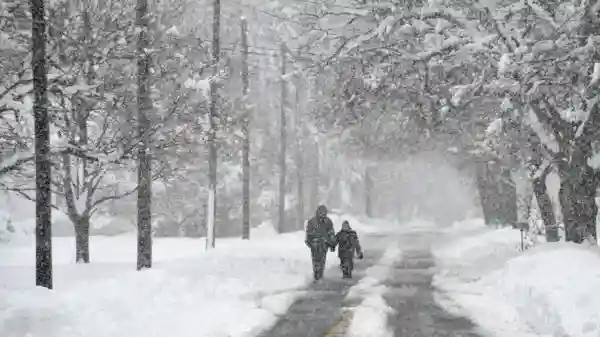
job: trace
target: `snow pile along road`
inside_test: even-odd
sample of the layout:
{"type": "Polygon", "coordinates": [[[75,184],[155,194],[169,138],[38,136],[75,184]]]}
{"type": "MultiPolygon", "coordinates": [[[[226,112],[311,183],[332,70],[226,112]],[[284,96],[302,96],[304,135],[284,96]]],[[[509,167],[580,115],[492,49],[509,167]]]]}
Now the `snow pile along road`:
{"type": "Polygon", "coordinates": [[[387,304],[383,296],[387,290],[386,286],[382,284],[387,278],[394,263],[398,260],[402,258],[402,252],[395,243],[387,248],[384,254],[378,263],[368,268],[365,272],[366,275],[361,279],[359,283],[352,287],[348,293],[348,297],[358,297],[363,298],[362,303],[353,310],[353,315],[347,333],[347,337],[391,337],[393,334],[388,323],[388,315],[393,311],[387,304]]]}
{"type": "Polygon", "coordinates": [[[600,337],[600,297],[597,292],[600,281],[600,249],[593,247],[563,243],[541,244],[523,253],[518,250],[520,238],[519,231],[511,229],[483,231],[479,234],[457,239],[451,243],[436,249],[435,254],[441,269],[433,283],[444,292],[440,298],[450,298],[440,302],[447,308],[471,316],[474,321],[498,337],[529,336],[559,336],[600,337]]]}
{"type": "MultiPolygon", "coordinates": [[[[259,228],[250,242],[237,239],[218,239],[216,250],[206,252],[204,239],[155,238],[154,249],[155,264],[151,270],[135,271],[136,238],[132,235],[116,237],[91,237],[91,265],[73,264],[74,238],[55,238],[53,248],[55,260],[55,290],[34,287],[35,248],[31,245],[0,245],[0,337],[45,337],[172,336],[185,337],[252,336],[275,322],[278,315],[284,312],[312,278],[310,256],[304,244],[304,234],[300,232],[281,235],[270,234],[271,230],[259,228]]],[[[330,266],[337,262],[331,258],[330,266]]]]}

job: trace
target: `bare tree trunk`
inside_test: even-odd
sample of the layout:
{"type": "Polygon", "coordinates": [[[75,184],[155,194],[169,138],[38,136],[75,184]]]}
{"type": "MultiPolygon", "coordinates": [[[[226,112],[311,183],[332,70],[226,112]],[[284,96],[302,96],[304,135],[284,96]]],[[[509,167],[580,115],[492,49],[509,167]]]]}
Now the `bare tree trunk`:
{"type": "Polygon", "coordinates": [[[304,168],[302,148],[303,134],[303,122],[301,114],[302,114],[300,106],[300,94],[299,85],[296,85],[295,99],[296,119],[296,143],[295,141],[296,153],[297,193],[297,229],[304,229],[304,215],[305,217],[304,205],[305,198],[304,191],[304,168]]]}
{"type": "Polygon", "coordinates": [[[89,216],[85,215],[77,217],[75,231],[76,253],[76,261],[78,262],[89,263],[90,261],[89,243],[90,233],[90,221],[89,216]]]}
{"type": "Polygon", "coordinates": [[[492,212],[489,199],[490,197],[490,187],[488,173],[485,164],[478,163],[477,168],[477,184],[478,192],[485,224],[489,226],[492,224],[492,212]]]}
{"type": "Polygon", "coordinates": [[[242,237],[244,239],[250,239],[250,163],[249,159],[250,153],[250,112],[247,104],[248,100],[249,85],[248,62],[247,20],[242,17],[241,22],[242,59],[242,74],[243,90],[242,107],[244,115],[243,130],[243,146],[242,150],[243,154],[242,164],[243,174],[243,184],[242,188],[243,196],[243,214],[242,237]]]}
{"type": "Polygon", "coordinates": [[[373,215],[372,204],[372,193],[373,185],[371,168],[369,164],[367,164],[364,175],[365,193],[365,212],[368,217],[372,217],[373,215]]]}
{"type": "Polygon", "coordinates": [[[496,177],[498,192],[497,198],[495,202],[497,206],[497,214],[501,224],[503,225],[516,224],[518,220],[517,199],[517,193],[516,186],[510,175],[510,171],[502,167],[501,166],[500,173],[496,177]]]}
{"type": "Polygon", "coordinates": [[[314,152],[312,158],[312,165],[313,165],[311,173],[310,199],[310,204],[309,206],[311,210],[316,210],[319,202],[320,170],[319,145],[318,141],[314,141],[314,152]]]}
{"type": "Polygon", "coordinates": [[[46,29],[44,0],[31,0],[30,5],[32,20],[32,60],[34,97],[35,143],[36,183],[36,285],[52,289],[53,285],[52,278],[52,246],[51,225],[52,217],[51,206],[52,198],[50,186],[51,182],[51,171],[49,125],[47,90],[46,49],[46,29]]]}
{"type": "Polygon", "coordinates": [[[561,172],[561,180],[559,196],[565,227],[566,240],[581,244],[589,235],[597,240],[596,225],[596,220],[598,208],[595,202],[596,192],[598,185],[598,180],[589,166],[585,165],[585,167],[569,167],[571,175],[566,172],[561,172]]]}
{"type": "Polygon", "coordinates": [[[556,220],[552,204],[547,192],[546,179],[550,171],[551,166],[548,166],[541,175],[533,179],[533,189],[545,228],[546,238],[547,242],[559,242],[558,230],[556,226],[556,220]]]}
{"type": "MultiPolygon", "coordinates": [[[[307,212],[310,217],[319,204],[320,170],[320,151],[318,137],[313,140],[312,146],[309,152],[311,154],[308,161],[311,166],[309,182],[309,206],[310,212],[307,212]]],[[[314,79],[312,84],[310,101],[311,109],[315,115],[318,114],[319,105],[317,103],[319,95],[319,76],[317,75],[314,79]]],[[[310,134],[309,136],[312,138],[316,135],[310,134]]]]}
{"type": "MultiPolygon", "coordinates": [[[[63,160],[65,175],[65,196],[67,200],[69,216],[74,225],[76,248],[75,256],[77,263],[90,263],[90,257],[89,248],[90,220],[87,214],[79,214],[82,210],[78,209],[74,201],[75,198],[79,200],[85,192],[89,196],[92,192],[92,184],[88,180],[88,164],[86,158],[75,158],[75,164],[82,169],[76,171],[75,181],[73,181],[70,156],[66,153],[63,160]],[[75,190],[72,188],[75,182],[75,190]]],[[[91,110],[89,103],[82,100],[74,117],[77,130],[77,142],[81,149],[85,149],[88,143],[88,129],[87,124],[91,110]]],[[[92,30],[88,8],[83,11],[83,20],[85,43],[83,47],[84,57],[87,62],[86,77],[86,84],[92,85],[93,81],[93,61],[91,53],[89,50],[92,44],[92,30]]],[[[83,212],[87,213],[89,210],[83,212]]]]}
{"type": "MultiPolygon", "coordinates": [[[[84,47],[85,59],[87,62],[87,69],[85,69],[86,79],[86,84],[91,86],[93,83],[93,58],[90,49],[93,43],[91,22],[88,8],[86,8],[83,13],[83,18],[85,38],[86,43],[84,47]]],[[[77,122],[79,134],[79,144],[82,149],[86,147],[88,143],[88,129],[87,124],[92,108],[88,102],[82,102],[80,112],[78,116],[77,122]]],[[[88,175],[87,169],[87,160],[84,158],[79,158],[80,164],[82,167],[82,177],[80,177],[80,190],[77,195],[81,195],[86,188],[88,175]]]]}
{"type": "Polygon", "coordinates": [[[86,210],[81,216],[79,213],[78,206],[76,201],[77,195],[73,187],[72,159],[69,154],[65,153],[62,156],[62,163],[64,174],[64,178],[62,183],[67,209],[68,216],[74,226],[76,247],[75,251],[76,263],[89,263],[89,216],[86,210]]]}
{"type": "Polygon", "coordinates": [[[138,0],[136,11],[136,24],[139,30],[139,34],[137,48],[137,79],[138,91],[137,96],[138,116],[138,135],[140,138],[138,154],[138,180],[137,203],[138,240],[137,261],[137,269],[139,270],[152,267],[152,233],[151,210],[152,193],[151,188],[151,154],[149,153],[150,143],[150,138],[149,134],[150,128],[148,116],[151,110],[149,73],[150,61],[147,49],[149,45],[148,36],[148,31],[149,25],[147,0],[138,0]]]}
{"type": "Polygon", "coordinates": [[[287,72],[286,67],[286,53],[283,43],[281,46],[281,89],[280,134],[280,143],[279,166],[280,170],[279,191],[278,218],[279,225],[277,229],[280,233],[286,231],[285,220],[285,210],[286,188],[286,175],[287,171],[286,164],[286,111],[287,89],[285,76],[287,72]]]}
{"type": "Polygon", "coordinates": [[[215,226],[217,211],[217,162],[216,127],[218,96],[218,85],[217,78],[219,74],[220,50],[220,0],[213,0],[213,28],[212,51],[213,77],[210,83],[210,95],[211,99],[210,103],[209,120],[208,145],[209,149],[209,215],[207,218],[209,221],[207,231],[210,235],[207,235],[207,247],[214,248],[216,244],[216,230],[215,226]]]}
{"type": "MultiPolygon", "coordinates": [[[[95,75],[94,70],[94,63],[93,54],[90,50],[93,44],[92,26],[89,11],[91,9],[87,8],[84,11],[83,16],[85,35],[85,39],[86,43],[84,47],[85,59],[87,62],[87,69],[85,69],[86,79],[86,84],[90,86],[93,85],[95,75]]],[[[80,119],[78,120],[79,132],[79,143],[82,148],[88,147],[88,129],[87,124],[93,107],[88,103],[84,101],[82,110],[80,113],[80,119]]],[[[81,177],[83,189],[89,192],[88,187],[91,188],[91,186],[87,186],[88,174],[87,160],[81,157],[81,161],[83,177],[81,177]]]]}
{"type": "Polygon", "coordinates": [[[328,176],[327,178],[328,182],[326,202],[328,208],[340,208],[341,204],[340,201],[341,200],[339,190],[340,192],[340,183],[341,185],[339,173],[333,170],[335,169],[330,167],[328,171],[328,176]]]}
{"type": "Polygon", "coordinates": [[[494,226],[511,224],[514,225],[517,221],[517,217],[516,188],[514,184],[507,175],[500,163],[493,161],[484,161],[479,164],[477,182],[479,194],[486,224],[494,226]]]}

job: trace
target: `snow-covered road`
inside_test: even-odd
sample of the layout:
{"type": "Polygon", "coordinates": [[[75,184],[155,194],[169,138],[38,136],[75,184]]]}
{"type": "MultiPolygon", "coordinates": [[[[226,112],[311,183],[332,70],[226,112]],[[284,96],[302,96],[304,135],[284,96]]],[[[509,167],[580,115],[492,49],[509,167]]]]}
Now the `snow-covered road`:
{"type": "Polygon", "coordinates": [[[322,282],[308,289],[307,293],[292,305],[288,311],[271,330],[261,335],[263,337],[345,336],[350,337],[404,337],[408,336],[439,337],[469,337],[482,336],[474,325],[469,319],[449,313],[436,303],[435,297],[436,290],[432,285],[432,278],[435,273],[434,260],[430,246],[442,238],[443,234],[430,228],[409,228],[383,235],[371,234],[363,238],[367,259],[359,262],[355,281],[341,281],[339,271],[329,274],[322,282]]]}

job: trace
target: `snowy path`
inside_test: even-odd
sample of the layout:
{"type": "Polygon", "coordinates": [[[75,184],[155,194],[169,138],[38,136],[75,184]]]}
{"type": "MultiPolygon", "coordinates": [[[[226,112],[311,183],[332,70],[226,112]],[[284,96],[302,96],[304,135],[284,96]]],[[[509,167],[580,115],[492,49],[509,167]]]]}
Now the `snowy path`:
{"type": "Polygon", "coordinates": [[[453,315],[439,306],[435,299],[437,290],[432,285],[432,280],[435,273],[435,262],[429,245],[439,238],[439,234],[428,232],[417,232],[404,236],[401,240],[404,246],[403,253],[403,259],[394,265],[392,273],[385,284],[389,289],[384,296],[387,303],[394,311],[388,321],[391,326],[394,337],[470,337],[483,336],[469,319],[453,315]]]}
{"type": "MultiPolygon", "coordinates": [[[[419,221],[399,225],[383,221],[354,219],[344,215],[355,225],[366,253],[365,260],[358,261],[354,280],[342,280],[335,254],[329,253],[325,278],[320,284],[312,284],[310,255],[305,246],[303,232],[280,235],[255,229],[252,241],[221,239],[217,250],[205,251],[203,239],[164,238],[155,240],[156,263],[152,270],[141,272],[135,270],[136,236],[92,237],[93,264],[84,265],[73,264],[73,238],[56,238],[54,247],[56,288],[51,291],[34,287],[34,241],[0,245],[0,337],[106,337],[110,336],[245,337],[395,337],[474,336],[519,337],[558,336],[599,337],[600,301],[594,296],[600,277],[600,248],[569,244],[540,244],[525,252],[518,251],[520,233],[509,228],[496,230],[486,228],[478,221],[457,224],[451,228],[438,228],[419,221]]],[[[338,225],[342,219],[338,216],[333,222],[338,225]]]]}
{"type": "MultiPolygon", "coordinates": [[[[343,308],[356,305],[355,301],[347,300],[346,296],[350,288],[355,285],[364,274],[365,269],[374,264],[381,256],[384,246],[380,244],[384,237],[371,235],[360,239],[365,249],[365,260],[357,261],[353,280],[342,280],[339,268],[335,267],[326,270],[324,279],[320,282],[310,285],[308,293],[297,300],[269,331],[262,333],[259,337],[281,337],[336,336],[340,334],[333,332],[334,328],[341,329],[340,322],[345,321],[343,308]]],[[[330,253],[327,259],[338,261],[336,254],[330,253]]]]}
{"type": "MultiPolygon", "coordinates": [[[[357,334],[363,337],[408,337],[444,337],[448,336],[465,337],[473,337],[480,336],[472,322],[465,318],[455,316],[444,310],[436,303],[434,295],[436,291],[432,284],[434,262],[429,245],[438,240],[441,234],[424,230],[396,235],[367,236],[364,241],[366,259],[358,263],[354,281],[342,281],[336,267],[329,271],[324,281],[309,288],[307,294],[296,301],[278,321],[271,330],[260,335],[260,337],[328,337],[353,335],[348,325],[364,325],[357,334]],[[386,313],[384,309],[379,315],[387,316],[387,328],[373,324],[374,317],[366,317],[356,308],[366,297],[347,296],[351,287],[364,280],[366,269],[381,263],[379,259],[391,242],[402,248],[402,257],[388,267],[390,274],[382,284],[385,288],[383,295],[384,303],[392,309],[386,313]],[[370,331],[366,336],[364,331],[370,331]]],[[[380,308],[371,311],[376,315],[380,308]]]]}

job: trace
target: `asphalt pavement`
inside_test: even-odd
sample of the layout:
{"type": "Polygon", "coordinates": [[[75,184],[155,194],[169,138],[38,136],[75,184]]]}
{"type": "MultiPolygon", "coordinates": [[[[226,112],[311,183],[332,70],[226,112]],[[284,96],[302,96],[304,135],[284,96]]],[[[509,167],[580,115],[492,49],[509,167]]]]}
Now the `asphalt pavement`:
{"type": "MultiPolygon", "coordinates": [[[[258,337],[323,337],[344,336],[352,316],[351,308],[359,304],[361,299],[346,299],[349,289],[363,277],[366,269],[376,263],[381,257],[384,250],[393,240],[397,240],[403,253],[403,257],[393,265],[390,275],[384,283],[388,288],[384,298],[393,311],[388,318],[388,323],[395,337],[480,337],[484,336],[468,318],[456,316],[446,311],[437,304],[434,298],[436,290],[432,284],[432,279],[435,272],[435,262],[431,252],[431,244],[441,239],[439,233],[424,230],[394,235],[372,235],[361,238],[363,248],[365,252],[365,259],[361,261],[357,260],[354,278],[350,280],[341,279],[341,270],[336,267],[326,270],[324,279],[309,286],[306,295],[299,298],[270,330],[264,332],[258,337]]],[[[338,259],[334,253],[328,253],[328,259],[338,259]]]]}

